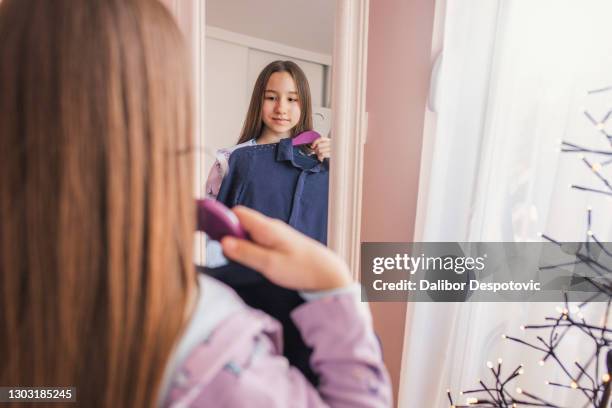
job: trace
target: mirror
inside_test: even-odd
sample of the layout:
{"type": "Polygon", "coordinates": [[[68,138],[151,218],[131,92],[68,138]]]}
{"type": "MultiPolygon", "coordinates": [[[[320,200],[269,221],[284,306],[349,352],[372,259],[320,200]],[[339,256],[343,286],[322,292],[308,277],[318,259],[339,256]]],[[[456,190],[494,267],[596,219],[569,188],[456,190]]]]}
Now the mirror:
{"type": "MultiPolygon", "coordinates": [[[[255,2],[244,0],[228,2],[220,0],[206,0],[206,11],[204,79],[204,129],[203,143],[206,152],[202,169],[204,183],[214,165],[218,167],[217,173],[226,176],[229,164],[226,160],[230,153],[222,154],[218,150],[231,148],[237,144],[249,109],[249,105],[257,78],[264,68],[273,61],[293,61],[304,73],[310,89],[312,110],[311,114],[313,129],[325,136],[330,136],[331,124],[332,57],[334,38],[335,2],[327,0],[307,2],[296,1],[268,0],[255,2]],[[300,16],[298,20],[311,23],[296,27],[295,16],[300,16]]],[[[237,203],[255,208],[265,213],[271,207],[282,206],[281,213],[294,215],[299,209],[302,219],[290,224],[313,238],[326,243],[327,237],[327,219],[328,171],[325,180],[317,175],[306,177],[302,208],[296,209],[292,202],[298,194],[297,187],[293,197],[277,188],[268,191],[265,198],[268,203],[259,206],[263,193],[247,191],[239,197],[225,197],[220,201],[229,206],[237,203]],[[325,209],[324,217],[302,217],[304,206],[311,211],[325,209]],[[322,183],[326,184],[324,194],[321,187],[322,183]],[[250,200],[249,193],[257,196],[250,200]]],[[[210,242],[207,246],[206,264],[215,266],[222,262],[217,244],[210,242]]],[[[209,183],[204,191],[208,196],[216,196],[220,187],[218,182],[209,183]]],[[[257,143],[270,143],[261,134],[248,136],[257,138],[257,143]]],[[[276,216],[275,212],[271,210],[267,215],[276,216]]],[[[297,177],[292,185],[298,186],[297,177]]],[[[271,180],[278,173],[272,173],[271,180]]]]}
{"type": "MultiPolygon", "coordinates": [[[[327,0],[305,2],[280,0],[239,1],[206,0],[206,31],[204,71],[204,137],[202,142],[207,152],[204,162],[205,173],[209,175],[204,193],[229,207],[240,204],[257,210],[268,216],[284,221],[299,231],[327,245],[329,188],[329,160],[322,160],[308,148],[295,146],[291,137],[305,130],[315,130],[324,136],[329,136],[331,128],[332,53],[334,41],[335,2],[327,0]],[[310,93],[311,110],[304,89],[307,82],[310,93]],[[271,72],[267,69],[276,61],[291,61],[275,65],[271,72]],[[257,81],[263,71],[264,79],[257,81]]],[[[284,356],[315,385],[318,378],[309,365],[310,352],[289,316],[292,310],[304,301],[302,295],[275,285],[253,270],[225,259],[218,242],[210,240],[206,244],[206,273],[231,286],[248,305],[266,312],[282,323],[285,342],[284,356]]]]}
{"type": "MultiPolygon", "coordinates": [[[[363,150],[366,136],[367,120],[365,109],[368,45],[369,0],[317,0],[313,10],[327,10],[312,17],[302,14],[300,21],[309,21],[311,27],[317,25],[317,31],[322,31],[321,25],[328,27],[333,24],[333,29],[327,28],[328,34],[333,31],[333,65],[327,87],[333,113],[331,124],[333,164],[329,182],[329,207],[328,246],[346,260],[353,275],[358,276],[360,249],[361,215],[361,197],[363,177],[363,150]]],[[[196,137],[198,145],[205,144],[196,162],[197,173],[195,190],[198,197],[203,197],[203,187],[215,148],[226,144],[214,142],[217,135],[203,132],[210,115],[211,100],[205,101],[204,90],[211,86],[205,75],[210,69],[205,62],[209,57],[206,51],[206,12],[213,16],[214,8],[207,7],[208,1],[176,0],[164,0],[173,11],[187,36],[195,66],[194,77],[198,95],[196,99],[196,118],[200,129],[196,137]]],[[[295,24],[297,1],[291,1],[291,8],[287,10],[278,2],[277,15],[283,16],[272,24],[295,24]]],[[[204,242],[202,233],[196,235],[195,261],[199,264],[204,264],[204,242]]],[[[244,4],[249,5],[243,0],[232,1],[237,13],[245,14],[244,4]]],[[[262,9],[270,10],[266,2],[258,2],[262,9]]],[[[241,22],[248,25],[250,21],[246,18],[241,22]]],[[[240,99],[238,103],[244,103],[244,99],[240,99]]]]}

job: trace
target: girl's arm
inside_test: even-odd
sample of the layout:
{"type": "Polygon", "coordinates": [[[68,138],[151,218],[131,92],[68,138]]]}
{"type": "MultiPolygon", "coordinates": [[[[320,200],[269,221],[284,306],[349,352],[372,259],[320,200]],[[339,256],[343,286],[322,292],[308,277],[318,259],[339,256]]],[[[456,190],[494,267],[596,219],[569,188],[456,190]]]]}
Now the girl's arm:
{"type": "MultiPolygon", "coordinates": [[[[205,193],[208,198],[216,199],[222,182],[225,174],[225,170],[221,163],[219,156],[215,161],[209,172],[205,186],[205,193]]],[[[227,160],[224,161],[227,162],[227,160]]]]}
{"type": "Polygon", "coordinates": [[[176,381],[178,386],[171,393],[166,405],[172,407],[184,407],[215,408],[220,407],[291,408],[386,408],[392,406],[391,389],[387,372],[382,362],[380,347],[372,332],[370,314],[359,302],[358,293],[354,292],[322,298],[302,305],[293,312],[292,317],[307,344],[314,350],[311,360],[312,369],[320,375],[320,385],[315,389],[299,370],[289,365],[282,353],[282,331],[278,322],[260,311],[248,308],[224,318],[223,326],[197,348],[176,381]]]}
{"type": "MultiPolygon", "coordinates": [[[[371,319],[368,308],[360,302],[358,289],[346,292],[322,297],[299,306],[291,315],[307,345],[314,349],[310,365],[321,377],[321,385],[316,389],[296,370],[288,366],[284,358],[269,352],[253,363],[245,374],[264,379],[269,376],[274,377],[258,390],[235,388],[234,392],[247,394],[257,392],[270,399],[272,407],[279,406],[313,407],[322,406],[345,407],[390,407],[392,403],[391,390],[388,374],[383,362],[379,344],[373,332],[371,319]]],[[[299,233],[280,221],[273,220],[249,209],[238,207],[233,210],[250,235],[253,242],[225,237],[222,242],[224,251],[229,258],[258,270],[274,283],[290,289],[320,291],[344,288],[352,283],[345,262],[323,245],[299,233]]]]}
{"type": "Polygon", "coordinates": [[[224,252],[229,258],[258,270],[274,283],[290,289],[331,292],[296,308],[291,315],[306,344],[313,348],[311,367],[320,377],[320,385],[316,388],[282,356],[282,331],[277,321],[259,311],[247,308],[225,319],[223,325],[199,346],[185,366],[186,371],[185,384],[171,393],[170,406],[209,407],[226,407],[305,408],[330,407],[341,408],[376,408],[391,407],[392,401],[389,377],[383,362],[380,346],[373,332],[371,317],[366,306],[360,302],[358,285],[352,288],[347,266],[338,256],[321,244],[299,233],[281,221],[272,219],[248,208],[239,207],[232,209],[253,241],[248,241],[225,237],[222,242],[224,252]]]}
{"type": "Polygon", "coordinates": [[[217,199],[220,189],[223,180],[227,174],[229,166],[229,159],[234,150],[235,150],[246,145],[251,142],[249,142],[231,147],[218,150],[216,154],[216,159],[209,172],[205,187],[205,193],[207,198],[217,199]]]}

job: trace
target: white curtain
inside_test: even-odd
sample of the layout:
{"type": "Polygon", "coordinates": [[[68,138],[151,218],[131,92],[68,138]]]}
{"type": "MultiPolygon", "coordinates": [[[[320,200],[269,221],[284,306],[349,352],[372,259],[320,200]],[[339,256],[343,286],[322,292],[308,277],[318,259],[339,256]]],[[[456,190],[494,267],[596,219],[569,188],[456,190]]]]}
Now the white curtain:
{"type": "MultiPolygon", "coordinates": [[[[543,232],[562,241],[583,241],[586,228],[586,206],[593,207],[594,232],[605,242],[612,239],[612,202],[604,197],[568,189],[569,184],[582,184],[599,188],[598,181],[577,157],[559,153],[560,139],[596,147],[605,147],[605,140],[582,113],[585,108],[600,117],[612,106],[612,92],[587,96],[585,91],[612,85],[612,3],[605,0],[574,1],[570,0],[448,0],[444,17],[444,45],[435,101],[435,132],[431,159],[425,199],[419,200],[424,207],[422,241],[540,241],[538,233],[543,232]]],[[[399,407],[447,407],[446,389],[451,388],[457,402],[466,402],[458,391],[477,387],[477,378],[489,379],[486,361],[503,357],[505,370],[513,370],[520,362],[525,364],[525,373],[515,385],[565,406],[580,406],[581,397],[573,390],[564,391],[544,385],[544,379],[568,383],[553,364],[537,365],[541,356],[522,346],[500,339],[503,333],[529,338],[518,329],[521,324],[541,322],[544,316],[555,313],[553,304],[487,303],[447,304],[417,303],[410,305],[407,319],[399,407]]],[[[562,352],[570,358],[568,365],[585,353],[578,338],[567,338],[562,352]]]]}

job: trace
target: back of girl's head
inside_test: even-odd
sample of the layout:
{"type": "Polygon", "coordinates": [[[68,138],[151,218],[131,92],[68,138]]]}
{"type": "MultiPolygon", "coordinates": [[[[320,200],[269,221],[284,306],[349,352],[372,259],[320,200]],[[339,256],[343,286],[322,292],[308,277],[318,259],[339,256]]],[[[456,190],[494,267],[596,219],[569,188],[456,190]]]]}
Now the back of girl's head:
{"type": "Polygon", "coordinates": [[[187,151],[191,143],[191,101],[187,54],[181,35],[168,11],[155,0],[72,1],[2,0],[0,8],[0,238],[0,384],[26,386],[76,386],[80,406],[153,406],[168,356],[181,329],[187,294],[195,284],[190,243],[194,228],[191,161],[187,151]]]}
{"type": "Polygon", "coordinates": [[[242,143],[260,136],[263,130],[262,113],[262,104],[264,99],[266,87],[271,75],[277,72],[286,72],[290,74],[294,81],[297,89],[301,112],[300,118],[297,125],[292,130],[292,137],[304,131],[312,129],[312,106],[310,89],[306,76],[300,67],[295,63],[291,61],[282,61],[278,60],[271,63],[266,66],[259,75],[255,83],[246,118],[238,143],[242,143]]]}

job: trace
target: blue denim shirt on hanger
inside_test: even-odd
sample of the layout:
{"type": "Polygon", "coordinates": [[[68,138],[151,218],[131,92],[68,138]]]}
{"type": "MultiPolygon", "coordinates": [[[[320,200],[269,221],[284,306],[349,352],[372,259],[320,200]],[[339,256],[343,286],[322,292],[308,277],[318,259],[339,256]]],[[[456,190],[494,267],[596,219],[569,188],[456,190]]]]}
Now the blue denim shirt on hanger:
{"type": "Polygon", "coordinates": [[[221,185],[217,200],[223,203],[230,208],[239,204],[256,210],[268,216],[282,220],[306,235],[324,244],[327,242],[327,226],[329,170],[327,161],[321,163],[314,157],[307,156],[297,147],[292,146],[291,139],[285,138],[278,143],[243,147],[234,151],[230,157],[228,171],[221,185]]]}
{"type": "MultiPolygon", "coordinates": [[[[287,138],[275,144],[258,145],[242,147],[234,151],[229,158],[228,169],[216,199],[230,208],[239,204],[256,210],[268,216],[282,220],[301,232],[325,244],[327,240],[327,218],[329,171],[328,161],[320,162],[315,158],[306,155],[287,138]]],[[[318,378],[309,364],[312,351],[304,342],[289,314],[305,300],[295,291],[277,286],[255,271],[235,262],[230,262],[226,265],[215,268],[204,268],[204,273],[216,278],[232,287],[248,305],[261,310],[279,320],[283,327],[283,336],[285,340],[284,354],[292,365],[298,368],[315,386],[318,382],[318,378]]]]}

